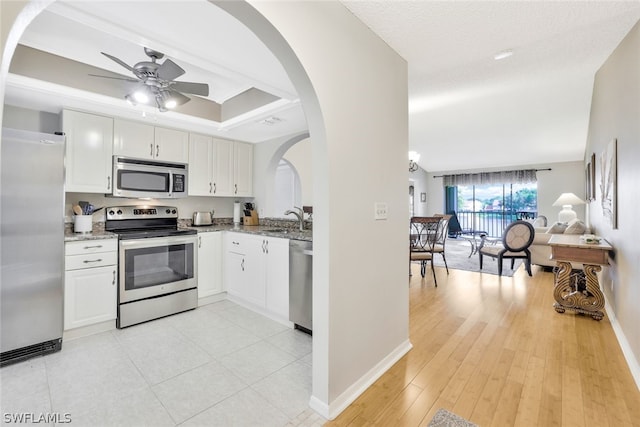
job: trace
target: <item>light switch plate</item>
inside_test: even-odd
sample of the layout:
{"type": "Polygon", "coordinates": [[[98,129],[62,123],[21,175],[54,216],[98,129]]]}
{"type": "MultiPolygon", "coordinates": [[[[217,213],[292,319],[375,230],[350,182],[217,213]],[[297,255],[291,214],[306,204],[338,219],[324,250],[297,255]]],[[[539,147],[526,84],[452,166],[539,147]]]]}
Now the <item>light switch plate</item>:
{"type": "Polygon", "coordinates": [[[374,205],[374,219],[377,220],[386,220],[387,218],[388,212],[388,208],[387,203],[383,202],[375,202],[374,205]]]}

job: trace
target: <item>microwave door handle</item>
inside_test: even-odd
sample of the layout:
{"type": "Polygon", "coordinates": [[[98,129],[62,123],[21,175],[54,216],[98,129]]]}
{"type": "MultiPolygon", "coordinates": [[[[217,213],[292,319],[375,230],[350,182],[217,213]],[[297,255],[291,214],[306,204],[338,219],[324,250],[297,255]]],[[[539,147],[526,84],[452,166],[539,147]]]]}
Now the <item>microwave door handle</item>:
{"type": "Polygon", "coordinates": [[[168,196],[171,197],[172,197],[173,185],[173,174],[170,170],[169,172],[169,192],[168,196]]]}

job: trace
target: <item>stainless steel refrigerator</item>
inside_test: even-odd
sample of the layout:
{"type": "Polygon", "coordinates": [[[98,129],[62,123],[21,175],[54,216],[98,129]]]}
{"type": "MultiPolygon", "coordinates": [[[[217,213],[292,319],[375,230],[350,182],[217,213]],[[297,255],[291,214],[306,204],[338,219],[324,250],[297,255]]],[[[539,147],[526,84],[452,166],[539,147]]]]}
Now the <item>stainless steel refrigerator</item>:
{"type": "Polygon", "coordinates": [[[0,146],[0,232],[1,236],[0,257],[0,366],[59,350],[62,344],[63,317],[64,245],[64,136],[3,128],[0,146]]]}

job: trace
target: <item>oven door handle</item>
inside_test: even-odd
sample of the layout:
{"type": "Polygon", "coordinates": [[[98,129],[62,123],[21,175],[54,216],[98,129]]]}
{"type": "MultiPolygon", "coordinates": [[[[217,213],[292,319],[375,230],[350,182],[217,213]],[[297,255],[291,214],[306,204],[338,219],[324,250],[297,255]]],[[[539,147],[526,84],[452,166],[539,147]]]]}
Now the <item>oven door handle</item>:
{"type": "Polygon", "coordinates": [[[168,196],[171,197],[172,197],[173,187],[173,173],[170,169],[168,172],[169,176],[169,189],[168,196]]]}
{"type": "Polygon", "coordinates": [[[123,249],[130,249],[154,247],[163,246],[185,244],[193,244],[195,248],[197,245],[197,235],[193,234],[194,235],[163,237],[156,237],[136,239],[126,240],[120,240],[120,247],[123,249]]]}

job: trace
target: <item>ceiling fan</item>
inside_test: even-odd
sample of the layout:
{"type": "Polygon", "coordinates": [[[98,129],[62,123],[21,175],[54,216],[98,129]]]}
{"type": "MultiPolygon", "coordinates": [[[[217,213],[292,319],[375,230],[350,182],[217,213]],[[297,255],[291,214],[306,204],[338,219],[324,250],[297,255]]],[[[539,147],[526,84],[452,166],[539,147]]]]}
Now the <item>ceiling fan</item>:
{"type": "Polygon", "coordinates": [[[105,76],[91,74],[92,76],[126,81],[138,84],[133,91],[124,96],[131,105],[144,104],[156,105],[160,112],[165,112],[191,100],[184,93],[204,96],[208,96],[209,92],[208,84],[188,82],[174,81],[186,72],[180,67],[168,58],[161,64],[156,61],[162,59],[165,54],[145,47],[144,52],[152,61],[143,61],[131,66],[120,59],[104,52],[102,54],[130,71],[135,75],[136,79],[105,76]]]}

